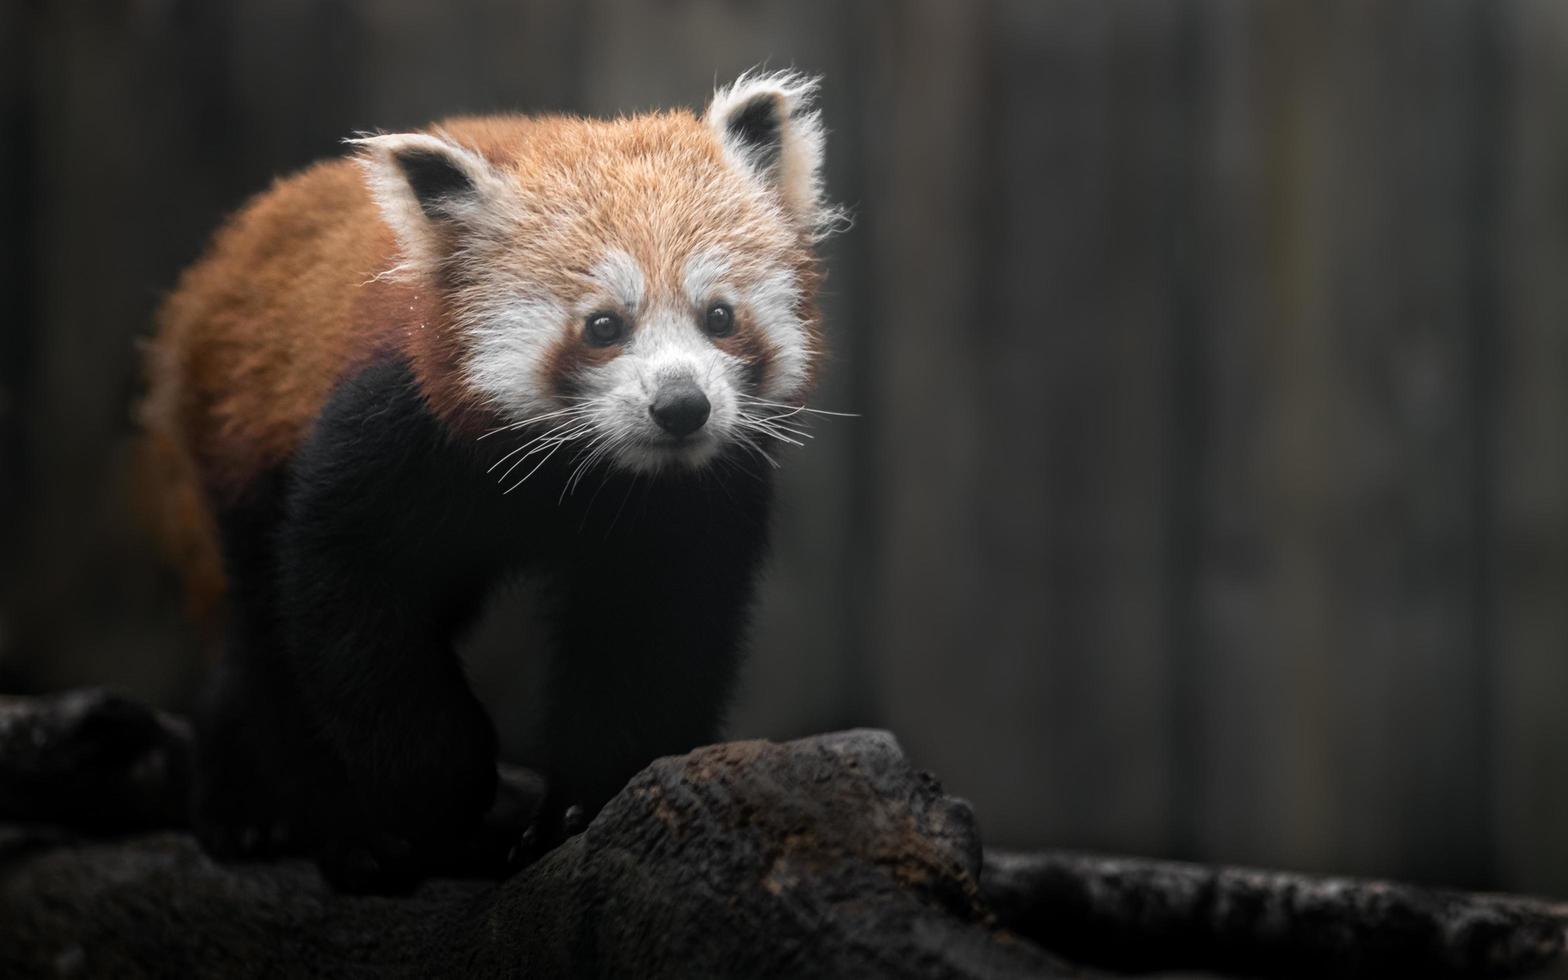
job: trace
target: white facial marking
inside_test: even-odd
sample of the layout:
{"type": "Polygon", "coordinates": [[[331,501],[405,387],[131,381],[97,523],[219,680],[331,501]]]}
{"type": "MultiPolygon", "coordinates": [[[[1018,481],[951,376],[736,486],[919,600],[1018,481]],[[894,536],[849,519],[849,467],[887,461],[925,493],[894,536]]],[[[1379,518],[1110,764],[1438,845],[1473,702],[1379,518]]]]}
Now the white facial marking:
{"type": "Polygon", "coordinates": [[[641,308],[646,289],[646,281],[643,270],[634,258],[624,250],[614,249],[607,252],[590,274],[596,284],[628,310],[635,311],[641,308]]]}
{"type": "Polygon", "coordinates": [[[510,421],[518,421],[547,410],[549,394],[544,390],[540,370],[552,345],[558,341],[560,328],[567,315],[561,304],[551,299],[498,292],[469,305],[461,314],[470,341],[465,373],[469,385],[510,421]]]}
{"type": "Polygon", "coordinates": [[[682,282],[684,295],[694,309],[700,308],[711,300],[717,299],[721,284],[729,271],[729,264],[723,254],[714,249],[703,249],[690,256],[684,265],[682,282]]]}
{"type": "Polygon", "coordinates": [[[630,253],[613,248],[588,273],[593,286],[580,303],[583,309],[570,310],[556,298],[539,294],[528,283],[514,277],[490,281],[477,294],[465,296],[458,312],[470,340],[466,369],[467,383],[510,421],[519,421],[555,408],[540,371],[552,347],[560,340],[562,325],[608,305],[621,305],[634,314],[644,302],[646,283],[643,271],[630,253]]]}
{"type": "Polygon", "coordinates": [[[745,284],[735,281],[729,261],[718,250],[706,249],[693,253],[683,268],[683,289],[695,310],[712,301],[723,300],[740,304],[749,312],[774,351],[775,357],[768,373],[768,386],[759,394],[774,399],[792,396],[805,382],[809,352],[806,329],[797,313],[800,291],[793,274],[786,268],[774,268],[753,282],[745,284]]]}
{"type": "Polygon", "coordinates": [[[793,274],[786,269],[776,269],[760,279],[742,294],[744,299],[773,348],[775,353],[764,395],[770,398],[790,397],[802,387],[806,378],[808,351],[808,339],[805,326],[796,312],[800,298],[800,291],[793,274]]]}
{"type": "Polygon", "coordinates": [[[769,399],[793,398],[805,379],[809,354],[805,325],[797,312],[801,292],[792,270],[783,266],[744,267],[714,248],[692,253],[681,269],[681,295],[661,299],[649,293],[647,274],[627,251],[612,248],[591,268],[583,295],[568,302],[546,295],[515,274],[493,281],[463,297],[458,313],[469,339],[467,381],[510,422],[573,408],[587,424],[571,432],[614,465],[640,473],[702,466],[727,446],[759,438],[741,411],[749,365],[717,345],[701,326],[707,304],[722,300],[743,309],[774,351],[766,388],[756,394],[769,399]],[[611,360],[582,371],[573,400],[564,405],[542,372],[549,357],[570,325],[605,307],[620,307],[633,329],[611,360]],[[709,401],[709,417],[700,429],[679,439],[662,430],[649,409],[663,385],[680,380],[694,381],[709,401]]]}
{"type": "Polygon", "coordinates": [[[730,441],[738,409],[735,388],[739,368],[696,328],[690,310],[681,305],[660,305],[645,311],[623,352],[613,360],[588,372],[583,384],[594,400],[598,430],[615,442],[614,460],[621,467],[635,471],[650,472],[673,467],[697,467],[708,461],[730,441]],[[649,409],[664,384],[684,380],[693,381],[709,400],[710,414],[702,428],[679,440],[662,431],[649,409]]]}

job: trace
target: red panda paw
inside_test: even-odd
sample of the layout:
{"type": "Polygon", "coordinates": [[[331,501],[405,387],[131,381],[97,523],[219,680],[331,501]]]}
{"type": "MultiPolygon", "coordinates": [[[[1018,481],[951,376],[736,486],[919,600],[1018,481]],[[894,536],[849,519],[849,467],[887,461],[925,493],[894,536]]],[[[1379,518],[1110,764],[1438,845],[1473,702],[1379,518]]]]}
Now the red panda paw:
{"type": "Polygon", "coordinates": [[[507,855],[506,873],[511,874],[532,864],[569,839],[583,832],[592,817],[586,806],[581,803],[569,802],[564,798],[553,793],[546,796],[542,806],[524,829],[513,838],[513,844],[507,855]]]}

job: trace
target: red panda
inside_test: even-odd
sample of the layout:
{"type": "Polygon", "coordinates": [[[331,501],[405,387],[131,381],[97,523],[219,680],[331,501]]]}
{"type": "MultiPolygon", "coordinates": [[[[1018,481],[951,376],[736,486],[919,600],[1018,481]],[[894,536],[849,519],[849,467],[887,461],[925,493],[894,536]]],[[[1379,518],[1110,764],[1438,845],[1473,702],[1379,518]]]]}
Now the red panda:
{"type": "Polygon", "coordinates": [[[494,726],[470,690],[451,646],[496,583],[524,570],[540,583],[554,629],[544,723],[552,782],[546,832],[559,834],[567,806],[596,810],[645,762],[715,737],[764,549],[771,493],[769,439],[788,439],[788,416],[802,407],[819,367],[818,242],[839,216],[822,195],[823,133],[810,78],[748,75],[717,93],[701,118],[678,110],[608,120],[514,116],[456,118],[419,132],[357,138],[353,154],[281,180],[231,218],[163,305],[148,352],[149,391],[142,414],[197,604],[225,595],[224,650],[199,718],[194,824],[205,846],[220,857],[283,847],[310,852],[340,885],[376,888],[434,871],[445,843],[473,831],[496,793],[494,726]]]}

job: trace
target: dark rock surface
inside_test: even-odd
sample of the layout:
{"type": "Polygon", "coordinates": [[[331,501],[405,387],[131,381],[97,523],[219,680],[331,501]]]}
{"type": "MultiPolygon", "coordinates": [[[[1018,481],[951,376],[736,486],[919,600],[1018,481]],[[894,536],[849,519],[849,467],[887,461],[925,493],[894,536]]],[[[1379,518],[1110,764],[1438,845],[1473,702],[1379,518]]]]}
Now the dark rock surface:
{"type": "Polygon", "coordinates": [[[185,722],[104,690],[86,689],[46,698],[0,696],[0,820],[45,822],[91,832],[120,832],[185,826],[190,767],[190,728],[185,722]]]}
{"type": "Polygon", "coordinates": [[[782,743],[736,741],[657,761],[633,779],[585,831],[504,882],[435,880],[400,898],[337,895],[304,860],[223,866],[210,861],[183,830],[190,736],[183,723],[104,692],[83,691],[50,698],[0,698],[0,976],[157,976],[900,977],[1032,977],[1080,975],[1092,968],[1238,970],[1248,975],[1505,976],[1560,963],[1568,910],[1532,900],[1436,892],[1400,885],[1058,853],[984,855],[970,809],[908,763],[891,735],[857,730],[782,743]]]}
{"type": "Polygon", "coordinates": [[[61,824],[102,831],[111,813],[127,815],[138,828],[155,821],[144,804],[157,787],[173,792],[182,754],[180,739],[160,740],[163,722],[148,712],[104,695],[82,694],[36,704],[42,717],[25,718],[21,701],[10,704],[15,733],[0,745],[19,747],[24,763],[0,793],[0,819],[47,817],[49,829],[12,827],[0,846],[0,975],[273,976],[283,974],[576,977],[1034,977],[1063,973],[1050,955],[989,923],[978,894],[979,844],[970,810],[908,764],[892,737],[880,731],[846,732],[788,743],[736,742],[657,761],[636,777],[582,833],[504,883],[437,881],[402,899],[336,896],[305,861],[227,867],[210,862],[185,833],[167,832],[115,840],[87,840],[56,829],[61,824]],[[110,797],[103,811],[75,821],[66,802],[89,802],[94,777],[110,797]],[[110,774],[101,756],[133,760],[133,771],[110,774]],[[104,742],[102,754],[66,742],[104,742]]]}
{"type": "Polygon", "coordinates": [[[1474,977],[1515,976],[1559,966],[1550,976],[1568,976],[1561,968],[1568,931],[1568,906],[1515,897],[1433,890],[1398,883],[1060,852],[1014,853],[987,850],[983,875],[983,896],[1003,924],[1064,956],[1107,969],[1138,972],[1187,968],[1255,976],[1320,977],[1474,977]]]}

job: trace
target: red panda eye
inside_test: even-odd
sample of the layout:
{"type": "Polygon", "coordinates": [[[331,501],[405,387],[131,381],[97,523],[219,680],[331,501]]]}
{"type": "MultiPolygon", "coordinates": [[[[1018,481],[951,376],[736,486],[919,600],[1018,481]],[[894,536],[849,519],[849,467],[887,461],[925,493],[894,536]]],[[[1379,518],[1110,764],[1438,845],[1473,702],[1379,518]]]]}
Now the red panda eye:
{"type": "Polygon", "coordinates": [[[726,303],[717,303],[710,307],[706,315],[705,325],[708,333],[715,337],[721,337],[729,335],[734,327],[734,314],[732,308],[726,303]]]}
{"type": "Polygon", "coordinates": [[[601,312],[592,314],[587,318],[585,328],[585,337],[589,343],[595,346],[608,346],[623,340],[625,333],[625,325],[621,317],[613,313],[601,312]]]}

